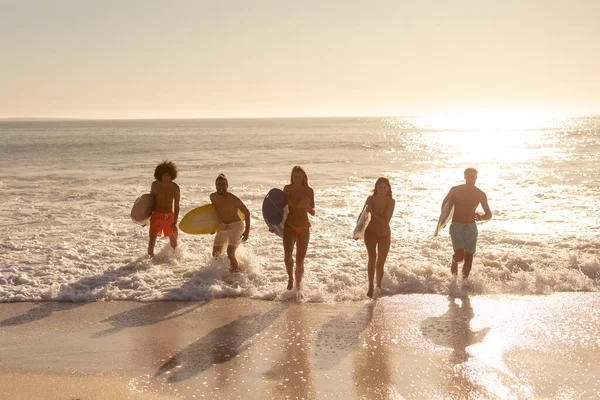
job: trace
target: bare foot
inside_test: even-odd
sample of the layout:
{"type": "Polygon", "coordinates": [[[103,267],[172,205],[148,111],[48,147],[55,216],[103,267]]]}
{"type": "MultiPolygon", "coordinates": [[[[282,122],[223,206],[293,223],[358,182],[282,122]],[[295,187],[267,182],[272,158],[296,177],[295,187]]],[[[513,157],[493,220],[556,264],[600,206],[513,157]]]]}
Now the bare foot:
{"type": "Polygon", "coordinates": [[[457,276],[457,269],[458,265],[457,261],[452,258],[451,271],[452,275],[457,276]]]}
{"type": "Polygon", "coordinates": [[[367,294],[368,297],[371,298],[373,297],[373,286],[369,286],[369,288],[367,294]]]}
{"type": "Polygon", "coordinates": [[[293,288],[293,279],[289,279],[288,281],[287,290],[292,290],[293,288]]]}

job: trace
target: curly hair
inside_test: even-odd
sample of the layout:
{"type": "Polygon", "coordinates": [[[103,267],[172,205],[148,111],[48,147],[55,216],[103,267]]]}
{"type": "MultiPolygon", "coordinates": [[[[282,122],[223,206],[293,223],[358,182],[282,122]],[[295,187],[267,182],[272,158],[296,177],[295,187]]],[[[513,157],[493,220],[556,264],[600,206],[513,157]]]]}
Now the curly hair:
{"type": "Polygon", "coordinates": [[[300,166],[299,167],[298,165],[293,167],[290,177],[290,184],[293,184],[293,175],[296,171],[300,171],[301,172],[303,176],[303,180],[302,185],[307,186],[309,186],[308,182],[308,178],[307,174],[304,169],[300,166]]]}
{"type": "Polygon", "coordinates": [[[161,163],[157,165],[155,169],[154,176],[157,181],[161,181],[163,173],[169,173],[171,180],[175,180],[178,172],[177,167],[173,162],[165,160],[161,163]]]}
{"type": "Polygon", "coordinates": [[[383,183],[387,184],[388,188],[388,191],[387,196],[392,197],[392,189],[390,183],[388,179],[384,177],[381,177],[377,179],[373,192],[375,195],[377,192],[377,185],[378,187],[379,183],[383,183]]]}

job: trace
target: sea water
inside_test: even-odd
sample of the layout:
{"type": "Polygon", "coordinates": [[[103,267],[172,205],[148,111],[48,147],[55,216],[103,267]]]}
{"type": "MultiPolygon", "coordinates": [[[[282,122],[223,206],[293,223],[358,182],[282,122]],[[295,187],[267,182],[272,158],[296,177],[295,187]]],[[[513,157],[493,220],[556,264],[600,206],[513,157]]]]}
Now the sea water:
{"type": "Polygon", "coordinates": [[[304,301],[335,302],[364,300],[367,287],[367,253],[363,242],[352,240],[353,226],[378,177],[389,177],[397,204],[391,221],[392,241],[383,279],[384,294],[409,293],[450,293],[457,285],[471,294],[537,294],[600,290],[600,175],[596,166],[600,146],[600,118],[485,120],[429,118],[375,118],[92,121],[0,121],[0,301],[191,300],[238,296],[269,300],[289,299],[281,239],[269,232],[261,216],[263,196],[273,187],[281,188],[289,182],[292,166],[303,165],[315,190],[316,216],[310,218],[312,226],[303,285],[304,301]],[[228,260],[211,257],[213,236],[180,234],[179,246],[174,253],[164,237],[157,240],[155,259],[147,258],[148,227],[139,227],[129,219],[130,208],[137,197],[149,191],[155,166],[163,160],[173,160],[180,170],[176,181],[181,187],[181,218],[190,210],[208,202],[218,173],[227,174],[230,191],[239,197],[251,211],[250,240],[237,249],[242,274],[230,274],[228,260]],[[463,170],[470,166],[479,169],[478,187],[486,193],[494,218],[479,225],[479,238],[472,273],[467,282],[455,282],[450,273],[451,245],[447,227],[438,238],[433,236],[442,201],[450,188],[463,182],[463,170]]]}

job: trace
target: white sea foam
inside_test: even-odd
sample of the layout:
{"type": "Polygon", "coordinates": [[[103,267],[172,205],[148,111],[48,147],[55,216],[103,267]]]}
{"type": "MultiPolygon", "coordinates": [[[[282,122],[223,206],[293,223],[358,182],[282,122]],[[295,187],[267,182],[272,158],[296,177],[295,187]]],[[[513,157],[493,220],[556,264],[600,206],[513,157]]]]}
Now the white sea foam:
{"type": "MultiPolygon", "coordinates": [[[[390,177],[397,203],[392,224],[392,248],[387,260],[383,295],[398,293],[430,293],[451,294],[453,290],[466,290],[471,294],[507,293],[542,294],[560,291],[600,291],[599,178],[588,155],[597,140],[579,149],[573,144],[581,141],[581,123],[576,136],[568,131],[569,124],[507,135],[504,142],[496,138],[493,148],[461,148],[449,131],[422,129],[404,119],[336,119],[332,120],[294,120],[126,122],[74,122],[59,124],[0,124],[0,186],[3,207],[0,211],[0,301],[194,300],[236,296],[285,301],[298,298],[296,291],[288,292],[281,239],[268,232],[260,211],[263,197],[271,187],[282,187],[288,180],[292,165],[305,165],[316,193],[317,215],[311,219],[313,227],[302,291],[303,302],[364,301],[366,290],[366,251],[362,242],[351,240],[352,227],[378,175],[390,177]],[[217,174],[224,171],[230,179],[230,188],[251,210],[252,228],[249,241],[237,250],[243,274],[230,274],[227,259],[214,260],[211,255],[213,235],[180,235],[177,251],[173,252],[165,238],[158,239],[156,256],[152,261],[146,257],[147,231],[128,220],[131,203],[150,187],[154,165],[162,159],[173,159],[180,166],[181,217],[192,208],[207,203],[217,174]],[[480,170],[478,186],[487,192],[494,219],[479,225],[479,243],[472,274],[467,282],[455,282],[449,271],[451,247],[447,229],[437,238],[432,237],[441,201],[451,186],[461,183],[462,169],[473,164],[480,170]],[[581,172],[579,181],[573,177],[573,167],[581,172]]],[[[476,140],[487,132],[464,131],[459,134],[463,141],[476,140]]],[[[595,127],[582,134],[597,139],[599,134],[595,127]]]]}

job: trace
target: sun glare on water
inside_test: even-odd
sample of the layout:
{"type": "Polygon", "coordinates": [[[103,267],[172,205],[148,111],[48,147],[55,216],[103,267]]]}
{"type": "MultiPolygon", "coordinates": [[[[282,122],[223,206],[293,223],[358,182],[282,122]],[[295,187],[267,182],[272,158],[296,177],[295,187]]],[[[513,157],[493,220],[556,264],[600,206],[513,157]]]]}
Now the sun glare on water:
{"type": "MultiPolygon", "coordinates": [[[[511,204],[512,214],[509,228],[511,232],[542,232],[544,228],[539,221],[521,217],[536,212],[528,208],[532,199],[541,189],[534,184],[539,181],[546,182],[547,178],[543,174],[546,169],[539,166],[558,162],[566,157],[559,133],[565,129],[565,119],[554,116],[515,114],[465,114],[459,115],[415,118],[411,121],[415,129],[414,136],[431,162],[433,171],[427,174],[429,188],[450,183],[456,184],[462,181],[462,171],[468,167],[476,167],[480,172],[480,184],[489,191],[493,199],[502,198],[505,206],[511,204]]],[[[561,216],[548,209],[546,215],[558,220],[561,216]]],[[[495,220],[495,228],[500,227],[501,221],[495,220]]],[[[495,209],[500,208],[500,203],[495,202],[495,209]]]]}
{"type": "Polygon", "coordinates": [[[526,114],[487,114],[463,114],[447,116],[419,117],[415,121],[417,127],[426,130],[430,136],[430,140],[451,156],[449,161],[459,164],[468,163],[494,163],[501,164],[522,162],[532,158],[547,154],[553,151],[553,146],[549,143],[546,128],[557,121],[557,117],[526,114]]]}

